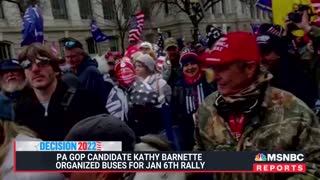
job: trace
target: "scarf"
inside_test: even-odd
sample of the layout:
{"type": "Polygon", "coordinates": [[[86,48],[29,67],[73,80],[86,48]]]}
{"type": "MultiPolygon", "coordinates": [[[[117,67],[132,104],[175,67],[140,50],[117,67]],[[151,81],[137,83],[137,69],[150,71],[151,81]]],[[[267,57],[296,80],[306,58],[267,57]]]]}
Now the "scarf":
{"type": "Polygon", "coordinates": [[[244,89],[238,93],[230,96],[225,97],[219,94],[214,104],[217,109],[219,113],[228,123],[231,131],[238,140],[243,133],[244,127],[247,122],[247,118],[253,113],[251,112],[256,112],[258,108],[262,103],[265,91],[269,84],[269,82],[273,77],[270,73],[265,71],[261,71],[261,72],[258,76],[257,80],[248,87],[244,89]]]}
{"type": "Polygon", "coordinates": [[[184,81],[185,79],[186,84],[191,85],[192,85],[198,82],[202,76],[202,74],[200,70],[198,73],[191,77],[189,76],[184,76],[184,81]]]}

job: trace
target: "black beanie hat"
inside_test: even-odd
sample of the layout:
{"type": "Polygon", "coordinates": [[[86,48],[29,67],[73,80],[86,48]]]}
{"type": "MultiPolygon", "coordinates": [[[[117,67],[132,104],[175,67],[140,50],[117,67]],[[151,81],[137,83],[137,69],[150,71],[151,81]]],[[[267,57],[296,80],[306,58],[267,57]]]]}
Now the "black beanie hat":
{"type": "Polygon", "coordinates": [[[95,116],[89,117],[81,121],[74,125],[65,138],[65,141],[122,141],[122,151],[133,151],[135,143],[135,135],[132,129],[124,122],[110,115],[106,114],[103,114],[95,116]]]}

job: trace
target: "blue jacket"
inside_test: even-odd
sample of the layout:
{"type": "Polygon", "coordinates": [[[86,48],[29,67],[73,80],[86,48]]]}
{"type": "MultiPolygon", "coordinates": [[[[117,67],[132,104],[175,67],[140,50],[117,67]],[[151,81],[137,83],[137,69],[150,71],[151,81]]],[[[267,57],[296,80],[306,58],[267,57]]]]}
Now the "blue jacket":
{"type": "Polygon", "coordinates": [[[97,95],[102,99],[104,103],[107,101],[108,94],[105,90],[105,83],[102,75],[97,68],[98,66],[97,62],[93,60],[92,60],[88,55],[78,67],[76,76],[77,75],[82,86],[84,88],[97,95]]]}

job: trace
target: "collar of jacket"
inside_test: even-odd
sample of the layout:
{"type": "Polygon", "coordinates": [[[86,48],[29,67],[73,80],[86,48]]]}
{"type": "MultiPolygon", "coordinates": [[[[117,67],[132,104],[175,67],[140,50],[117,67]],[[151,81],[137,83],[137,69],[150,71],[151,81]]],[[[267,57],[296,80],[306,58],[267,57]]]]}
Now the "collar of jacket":
{"type": "MultiPolygon", "coordinates": [[[[58,80],[57,85],[55,90],[50,98],[49,105],[49,107],[56,103],[61,101],[64,95],[68,88],[67,84],[66,84],[60,80],[58,80]]],[[[34,104],[40,104],[40,103],[35,94],[33,90],[30,91],[30,92],[26,94],[25,98],[29,99],[30,102],[34,104]]]]}
{"type": "Polygon", "coordinates": [[[98,67],[98,66],[97,62],[91,59],[91,57],[87,56],[85,56],[82,62],[78,65],[76,73],[78,75],[80,75],[87,67],[92,66],[98,67]]]}
{"type": "MultiPolygon", "coordinates": [[[[249,135],[251,131],[259,127],[264,118],[266,110],[271,106],[272,102],[272,90],[268,83],[267,85],[265,88],[264,92],[261,97],[260,103],[255,107],[253,111],[248,114],[246,114],[247,118],[247,121],[244,128],[243,136],[249,135]]],[[[229,133],[233,139],[238,141],[230,130],[230,128],[226,119],[228,112],[221,112],[214,104],[214,103],[219,96],[219,92],[215,92],[212,103],[213,103],[211,108],[214,108],[210,111],[218,113],[217,114],[224,122],[225,127],[228,129],[229,133]]]]}

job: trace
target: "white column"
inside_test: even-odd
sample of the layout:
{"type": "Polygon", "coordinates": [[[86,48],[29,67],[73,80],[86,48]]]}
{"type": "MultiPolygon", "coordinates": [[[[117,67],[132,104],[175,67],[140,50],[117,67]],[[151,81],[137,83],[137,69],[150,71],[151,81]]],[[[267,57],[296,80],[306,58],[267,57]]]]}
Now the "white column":
{"type": "Polygon", "coordinates": [[[52,8],[51,4],[49,0],[40,0],[39,2],[39,6],[42,12],[42,13],[44,20],[44,26],[51,26],[55,24],[53,24],[54,16],[53,18],[52,8]]]}
{"type": "Polygon", "coordinates": [[[4,12],[4,15],[6,19],[9,26],[10,27],[21,27],[22,22],[22,18],[21,18],[19,9],[17,5],[13,3],[5,1],[2,1],[3,8],[4,12]]]}
{"type": "Polygon", "coordinates": [[[103,7],[101,3],[103,3],[103,1],[99,0],[91,0],[91,4],[92,8],[93,17],[95,17],[98,24],[102,23],[103,25],[104,23],[104,18],[103,7]]]}
{"type": "Polygon", "coordinates": [[[67,9],[68,17],[72,25],[81,25],[81,20],[79,8],[78,0],[65,0],[67,9]]]}

